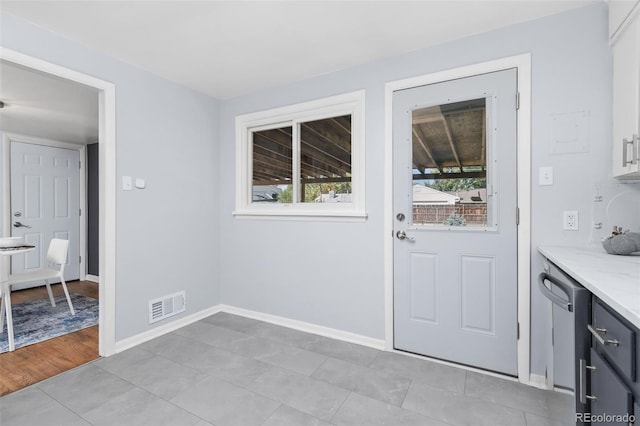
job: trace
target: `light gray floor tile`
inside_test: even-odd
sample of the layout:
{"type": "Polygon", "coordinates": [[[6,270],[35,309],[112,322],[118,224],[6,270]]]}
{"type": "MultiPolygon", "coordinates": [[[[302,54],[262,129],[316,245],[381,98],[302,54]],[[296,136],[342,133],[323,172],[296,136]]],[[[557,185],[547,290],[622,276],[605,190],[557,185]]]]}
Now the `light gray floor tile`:
{"type": "Polygon", "coordinates": [[[4,426],[41,426],[44,424],[50,425],[79,426],[90,426],[90,423],[83,419],[35,386],[34,386],[12,393],[0,399],[0,423],[4,426]]]}
{"type": "Polygon", "coordinates": [[[247,386],[259,376],[270,368],[269,364],[215,347],[210,347],[205,351],[203,351],[184,364],[184,365],[198,370],[202,372],[219,378],[233,384],[243,387],[247,386]]]}
{"type": "Polygon", "coordinates": [[[276,367],[273,368],[257,378],[248,388],[253,391],[292,407],[323,420],[329,420],[338,409],[348,394],[348,391],[311,378],[276,367]]]}
{"type": "Polygon", "coordinates": [[[542,416],[549,417],[560,421],[564,423],[575,423],[575,401],[573,395],[552,391],[546,391],[545,394],[548,412],[542,416]]]}
{"type": "Polygon", "coordinates": [[[317,418],[285,405],[281,405],[273,414],[262,426],[329,426],[332,425],[317,418]]]}
{"type": "Polygon", "coordinates": [[[98,366],[114,374],[118,375],[120,371],[128,370],[132,364],[152,358],[155,355],[151,352],[144,350],[139,347],[135,347],[108,357],[101,358],[94,362],[93,365],[98,366]]]}
{"type": "Polygon", "coordinates": [[[443,422],[391,405],[352,392],[332,420],[332,423],[339,426],[376,426],[380,425],[389,426],[447,426],[443,422]]]}
{"type": "Polygon", "coordinates": [[[41,426],[44,417],[48,424],[131,424],[219,426],[354,425],[484,425],[543,425],[560,426],[574,423],[572,396],[533,388],[398,353],[385,352],[228,314],[217,314],[134,348],[75,369],[0,399],[0,419],[2,425],[41,426]]]}
{"type": "Polygon", "coordinates": [[[479,426],[485,425],[490,426],[511,426],[526,425],[523,411],[496,404],[491,402],[466,396],[460,393],[451,392],[429,386],[421,383],[413,382],[408,392],[402,407],[456,426],[468,425],[479,426]]]}
{"type": "Polygon", "coordinates": [[[320,354],[295,347],[276,341],[259,337],[251,336],[244,339],[240,339],[230,343],[224,349],[247,357],[251,357],[270,364],[288,369],[302,374],[309,375],[318,368],[319,365],[326,360],[326,356],[320,354]]]}
{"type": "Polygon", "coordinates": [[[256,356],[257,359],[279,367],[285,368],[304,375],[311,375],[321,364],[327,360],[326,356],[313,352],[281,344],[278,344],[278,350],[274,352],[256,356]]]}
{"type": "Polygon", "coordinates": [[[380,352],[376,360],[372,363],[371,368],[384,370],[412,380],[421,382],[437,388],[460,393],[464,391],[466,371],[460,368],[453,367],[399,353],[389,352],[380,352]]]}
{"type": "Polygon", "coordinates": [[[245,426],[260,425],[266,421],[280,405],[278,402],[246,390],[213,377],[209,377],[182,392],[170,401],[217,426],[245,426]]]}
{"type": "Polygon", "coordinates": [[[140,345],[140,348],[146,350],[155,354],[179,363],[184,363],[200,353],[210,348],[212,346],[200,341],[175,333],[169,333],[140,345]]]}
{"type": "Polygon", "coordinates": [[[290,346],[295,346],[301,348],[306,344],[310,344],[316,340],[318,336],[313,334],[273,324],[262,322],[258,322],[251,327],[247,329],[246,332],[251,335],[284,343],[290,346]]]}
{"type": "Polygon", "coordinates": [[[219,327],[203,321],[196,322],[176,330],[176,333],[199,341],[213,346],[224,347],[237,340],[247,338],[247,335],[224,327],[219,327]]]}
{"type": "Polygon", "coordinates": [[[202,321],[221,327],[223,327],[247,334],[247,331],[252,329],[252,327],[262,322],[257,320],[231,314],[225,312],[221,312],[205,318],[202,321]]]}
{"type": "Polygon", "coordinates": [[[548,411],[547,407],[545,391],[515,382],[483,374],[472,372],[467,372],[466,378],[465,395],[485,400],[529,412],[534,414],[543,415],[548,411]]]}
{"type": "Polygon", "coordinates": [[[564,422],[556,419],[552,419],[530,413],[525,413],[526,426],[574,426],[576,422],[564,422]]]}
{"type": "Polygon", "coordinates": [[[314,340],[308,343],[301,345],[303,349],[319,353],[323,355],[366,366],[370,366],[378,354],[378,350],[363,346],[347,342],[332,339],[320,336],[316,336],[314,340]]]}
{"type": "Polygon", "coordinates": [[[244,338],[236,340],[222,347],[222,349],[248,357],[252,358],[256,358],[260,356],[267,356],[281,352],[282,344],[270,340],[252,336],[245,336],[244,338]]]}
{"type": "Polygon", "coordinates": [[[336,386],[362,394],[389,404],[400,406],[402,403],[411,383],[409,379],[381,370],[373,369],[333,358],[329,358],[312,376],[313,378],[327,382],[336,386]]]}
{"type": "Polygon", "coordinates": [[[81,415],[99,406],[108,400],[133,389],[135,385],[93,364],[90,364],[74,369],[37,384],[46,393],[77,413],[81,415]]]}
{"type": "Polygon", "coordinates": [[[132,364],[127,368],[121,368],[117,375],[144,389],[166,399],[170,399],[184,389],[188,388],[198,381],[206,377],[202,372],[192,368],[187,367],[165,358],[155,355],[152,357],[132,364]]]}
{"type": "Polygon", "coordinates": [[[82,415],[94,426],[109,425],[119,426],[124,425],[134,425],[138,426],[147,425],[153,426],[162,425],[181,425],[185,426],[194,425],[199,422],[199,418],[157,396],[139,388],[136,388],[117,397],[107,400],[100,406],[82,415]]]}

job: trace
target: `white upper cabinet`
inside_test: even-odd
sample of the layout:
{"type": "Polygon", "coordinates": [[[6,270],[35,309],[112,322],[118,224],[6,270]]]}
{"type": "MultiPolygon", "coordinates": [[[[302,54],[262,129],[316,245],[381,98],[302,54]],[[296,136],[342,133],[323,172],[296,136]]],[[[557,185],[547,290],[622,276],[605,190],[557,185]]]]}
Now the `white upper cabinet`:
{"type": "Polygon", "coordinates": [[[610,1],[610,31],[613,54],[613,176],[622,179],[635,179],[640,178],[640,163],[639,159],[640,143],[638,138],[640,118],[640,1],[610,1]]]}

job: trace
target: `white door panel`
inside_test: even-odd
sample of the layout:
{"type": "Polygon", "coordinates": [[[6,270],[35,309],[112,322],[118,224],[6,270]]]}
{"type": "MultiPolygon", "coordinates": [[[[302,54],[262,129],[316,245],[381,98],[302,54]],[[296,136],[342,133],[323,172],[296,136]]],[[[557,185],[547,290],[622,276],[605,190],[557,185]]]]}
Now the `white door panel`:
{"type": "Polygon", "coordinates": [[[79,151],[19,142],[11,142],[11,196],[12,236],[23,236],[26,243],[36,246],[36,250],[26,254],[12,256],[12,273],[18,273],[37,270],[45,266],[48,247],[52,238],[68,239],[70,243],[68,261],[65,267],[65,280],[79,279],[79,228],[80,224],[79,201],[79,151]]]}
{"type": "Polygon", "coordinates": [[[516,212],[516,70],[512,69],[394,92],[393,130],[394,140],[394,233],[401,233],[394,241],[394,346],[398,349],[512,375],[517,375],[517,235],[516,212]]]}

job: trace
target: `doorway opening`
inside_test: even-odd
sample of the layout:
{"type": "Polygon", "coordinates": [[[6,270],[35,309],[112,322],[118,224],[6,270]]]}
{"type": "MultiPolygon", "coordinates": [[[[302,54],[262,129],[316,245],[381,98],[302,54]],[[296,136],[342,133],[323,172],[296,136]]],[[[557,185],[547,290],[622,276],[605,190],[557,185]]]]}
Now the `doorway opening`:
{"type": "MultiPolygon", "coordinates": [[[[66,68],[5,48],[0,48],[0,60],[59,79],[66,80],[96,89],[98,96],[98,146],[99,154],[98,191],[100,204],[98,226],[99,254],[99,275],[98,279],[99,307],[99,354],[104,357],[115,353],[115,253],[116,217],[115,204],[116,190],[115,123],[115,84],[66,68]]],[[[10,220],[9,199],[10,193],[8,171],[3,167],[2,175],[3,179],[2,227],[4,235],[9,235],[10,220]]],[[[8,149],[4,146],[3,153],[8,149]]]]}

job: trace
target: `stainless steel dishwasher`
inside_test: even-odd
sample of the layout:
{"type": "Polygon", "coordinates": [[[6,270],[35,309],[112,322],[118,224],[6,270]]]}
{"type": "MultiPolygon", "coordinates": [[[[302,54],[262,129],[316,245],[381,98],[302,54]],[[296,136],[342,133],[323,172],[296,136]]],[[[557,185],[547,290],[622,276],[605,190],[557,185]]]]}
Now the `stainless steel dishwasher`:
{"type": "Polygon", "coordinates": [[[545,265],[545,271],[539,275],[538,283],[540,291],[553,303],[553,339],[554,369],[553,373],[554,383],[556,387],[568,389],[574,391],[576,413],[589,413],[589,401],[585,397],[587,384],[581,366],[589,361],[590,345],[590,335],[587,328],[591,315],[591,293],[563,271],[548,260],[545,265]]]}

